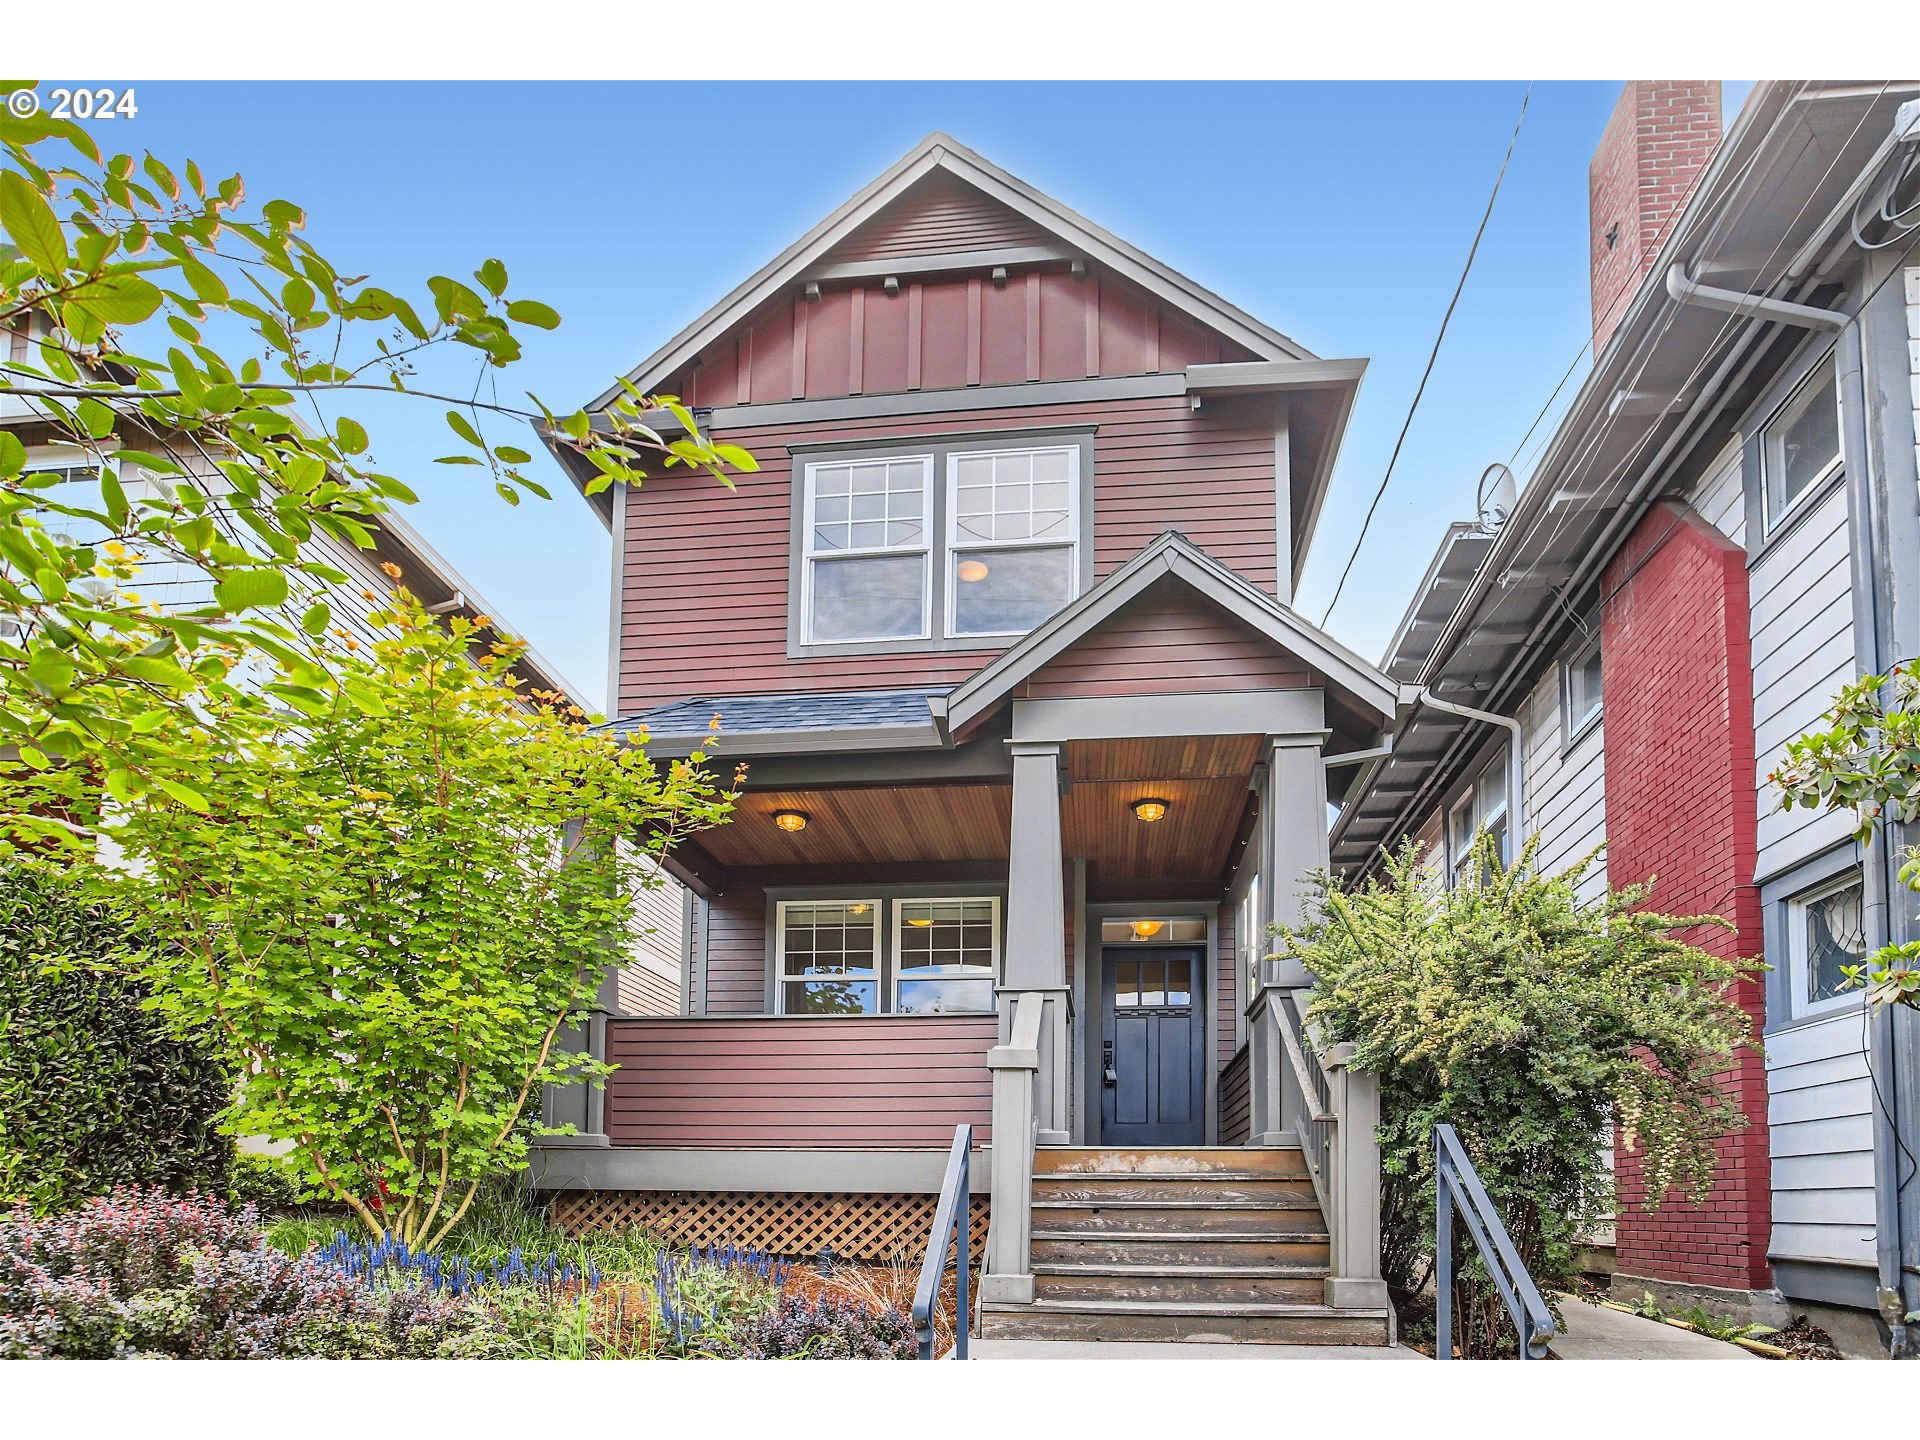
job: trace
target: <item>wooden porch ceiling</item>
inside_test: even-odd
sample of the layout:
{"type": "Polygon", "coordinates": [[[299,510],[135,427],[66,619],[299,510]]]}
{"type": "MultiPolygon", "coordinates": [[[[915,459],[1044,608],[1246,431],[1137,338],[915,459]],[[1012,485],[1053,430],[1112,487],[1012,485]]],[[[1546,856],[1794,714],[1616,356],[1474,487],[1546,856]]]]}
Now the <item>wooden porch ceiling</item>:
{"type": "MultiPolygon", "coordinates": [[[[1064,855],[1086,857],[1091,882],[1216,879],[1230,862],[1248,804],[1248,784],[1262,747],[1260,737],[1251,735],[1086,741],[1068,744],[1063,763],[1070,784],[1061,804],[1064,855]],[[1166,818],[1149,824],[1133,817],[1130,804],[1148,796],[1171,802],[1166,818]]],[[[740,798],[731,824],[700,834],[694,842],[709,858],[730,869],[884,865],[951,862],[1007,862],[1012,789],[1005,783],[750,790],[740,798]],[[791,834],[776,827],[771,817],[784,809],[808,814],[807,828],[791,834]]]]}

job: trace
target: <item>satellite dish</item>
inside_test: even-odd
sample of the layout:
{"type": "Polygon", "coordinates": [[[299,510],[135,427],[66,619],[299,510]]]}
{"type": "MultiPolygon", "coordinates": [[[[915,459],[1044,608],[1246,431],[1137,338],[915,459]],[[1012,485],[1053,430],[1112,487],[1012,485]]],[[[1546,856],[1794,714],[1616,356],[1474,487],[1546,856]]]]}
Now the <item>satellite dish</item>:
{"type": "Polygon", "coordinates": [[[1496,462],[1486,468],[1479,480],[1476,499],[1478,522],[1481,529],[1489,534],[1497,532],[1512,513],[1517,502],[1517,481],[1507,464],[1496,462]]]}

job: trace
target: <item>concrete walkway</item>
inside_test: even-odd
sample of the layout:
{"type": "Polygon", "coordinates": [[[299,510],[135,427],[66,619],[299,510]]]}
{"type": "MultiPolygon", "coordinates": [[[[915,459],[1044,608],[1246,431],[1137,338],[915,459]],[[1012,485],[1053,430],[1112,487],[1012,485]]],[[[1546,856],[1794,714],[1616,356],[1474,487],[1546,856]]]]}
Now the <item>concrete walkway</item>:
{"type": "Polygon", "coordinates": [[[1400,1346],[1283,1345],[1164,1342],[1120,1342],[975,1339],[970,1342],[970,1359],[987,1360],[1019,1359],[1038,1360],[1315,1360],[1418,1360],[1426,1358],[1411,1350],[1400,1346]]]}
{"type": "Polygon", "coordinates": [[[1636,1359],[1723,1361],[1756,1361],[1762,1359],[1741,1347],[1660,1322],[1595,1305],[1564,1295],[1559,1298],[1568,1333],[1556,1336],[1550,1347],[1553,1354],[1564,1360],[1613,1360],[1636,1359]]]}

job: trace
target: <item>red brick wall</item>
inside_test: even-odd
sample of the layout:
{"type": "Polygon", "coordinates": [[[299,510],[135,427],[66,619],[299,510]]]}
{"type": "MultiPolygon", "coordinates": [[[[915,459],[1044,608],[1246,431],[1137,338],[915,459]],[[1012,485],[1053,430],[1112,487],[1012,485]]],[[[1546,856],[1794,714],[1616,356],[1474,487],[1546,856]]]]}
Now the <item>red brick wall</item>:
{"type": "MultiPolygon", "coordinates": [[[[1609,882],[1616,888],[1658,877],[1649,907],[1673,914],[1717,914],[1736,924],[1737,935],[1711,926],[1680,934],[1687,942],[1724,957],[1760,953],[1761,913],[1754,875],[1757,839],[1746,554],[1685,506],[1655,505],[1607,569],[1602,634],[1609,882]]],[[[1627,1275],[1735,1289],[1768,1287],[1769,1198],[1765,1063],[1749,1050],[1723,1078],[1749,1118],[1749,1127],[1720,1140],[1712,1191],[1703,1208],[1669,1195],[1654,1212],[1646,1211],[1639,1153],[1616,1141],[1618,1271],[1627,1275]]],[[[1763,988],[1757,979],[1744,983],[1740,998],[1758,1029],[1764,1017],[1763,988]]]]}
{"type": "Polygon", "coordinates": [[[1626,85],[1590,165],[1591,274],[1594,351],[1600,353],[1656,257],[1674,218],[1682,209],[1722,137],[1720,81],[1630,81],[1626,85]]]}

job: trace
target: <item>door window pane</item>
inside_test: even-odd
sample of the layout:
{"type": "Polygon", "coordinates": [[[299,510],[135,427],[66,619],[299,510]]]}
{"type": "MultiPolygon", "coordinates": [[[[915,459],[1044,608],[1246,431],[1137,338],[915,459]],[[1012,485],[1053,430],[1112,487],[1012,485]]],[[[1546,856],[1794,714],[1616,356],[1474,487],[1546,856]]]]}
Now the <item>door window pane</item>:
{"type": "Polygon", "coordinates": [[[968,549],[954,552],[950,577],[954,634],[1014,634],[1029,631],[1058,611],[1073,594],[1074,550],[1069,546],[1016,549],[968,549]]]}
{"type": "Polygon", "coordinates": [[[1192,1004],[1191,981],[1191,963],[1189,957],[1179,956],[1170,958],[1167,967],[1166,1004],[1173,1006],[1186,1006],[1192,1004]]]}

